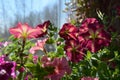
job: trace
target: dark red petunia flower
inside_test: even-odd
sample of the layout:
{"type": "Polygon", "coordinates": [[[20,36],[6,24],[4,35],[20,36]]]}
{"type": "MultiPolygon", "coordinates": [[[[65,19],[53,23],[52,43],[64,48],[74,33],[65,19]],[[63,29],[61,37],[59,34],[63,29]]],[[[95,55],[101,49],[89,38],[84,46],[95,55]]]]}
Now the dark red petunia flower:
{"type": "Polygon", "coordinates": [[[85,40],[84,42],[86,43],[86,46],[88,49],[89,50],[92,52],[96,52],[102,48],[104,46],[108,46],[110,42],[111,38],[110,39],[110,34],[109,34],[104,30],[102,25],[98,23],[98,21],[94,18],[87,18],[86,20],[85,18],[85,22],[84,20],[80,28],[79,29],[79,35],[83,37],[85,40]]]}
{"type": "Polygon", "coordinates": [[[45,36],[43,35],[47,34],[47,29],[50,24],[50,23],[49,19],[48,21],[46,21],[42,24],[37,25],[36,28],[40,30],[38,31],[42,32],[40,33],[36,36],[37,38],[40,37],[45,36]]]}
{"type": "Polygon", "coordinates": [[[59,33],[60,37],[64,38],[66,40],[71,39],[71,38],[75,40],[76,40],[76,38],[78,34],[78,28],[73,25],[69,23],[65,23],[61,29],[59,33]]]}
{"type": "MultiPolygon", "coordinates": [[[[68,40],[70,41],[66,41],[65,49],[66,53],[67,56],[69,60],[76,63],[83,59],[84,55],[84,48],[82,42],[81,43],[77,40],[78,41],[72,40],[68,40]]],[[[82,40],[82,39],[81,38],[81,40],[82,40]]]]}

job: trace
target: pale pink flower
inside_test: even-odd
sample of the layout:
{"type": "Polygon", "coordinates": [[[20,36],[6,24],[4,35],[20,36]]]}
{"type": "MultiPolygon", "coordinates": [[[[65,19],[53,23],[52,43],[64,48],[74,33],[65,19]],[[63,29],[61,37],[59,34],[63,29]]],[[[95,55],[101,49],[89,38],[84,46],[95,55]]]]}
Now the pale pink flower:
{"type": "Polygon", "coordinates": [[[35,51],[39,50],[44,51],[44,46],[47,40],[47,38],[43,39],[45,40],[38,40],[36,44],[35,42],[35,46],[32,47],[29,52],[33,54],[35,53],[35,51]]]}
{"type": "Polygon", "coordinates": [[[81,80],[99,80],[99,78],[88,77],[85,77],[81,78],[81,80]]]}
{"type": "Polygon", "coordinates": [[[4,47],[8,46],[11,42],[5,41],[3,45],[4,47]]]}

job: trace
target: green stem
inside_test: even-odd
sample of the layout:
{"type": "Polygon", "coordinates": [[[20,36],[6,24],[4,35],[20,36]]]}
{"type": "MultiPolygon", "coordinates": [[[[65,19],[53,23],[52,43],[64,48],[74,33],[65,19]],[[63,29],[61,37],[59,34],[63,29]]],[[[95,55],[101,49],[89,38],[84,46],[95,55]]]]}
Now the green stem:
{"type": "Polygon", "coordinates": [[[47,52],[45,48],[43,48],[43,50],[45,54],[46,56],[47,54],[47,52]]]}
{"type": "MultiPolygon", "coordinates": [[[[23,54],[26,42],[26,39],[23,39],[22,43],[21,47],[22,46],[21,50],[20,51],[20,66],[24,66],[24,59],[23,61],[24,54],[23,54]]],[[[23,72],[20,72],[19,79],[22,80],[23,76],[23,72]]]]}
{"type": "Polygon", "coordinates": [[[22,49],[20,55],[20,62],[21,66],[24,66],[23,55],[24,50],[26,41],[26,39],[23,39],[22,45],[22,49]]]}

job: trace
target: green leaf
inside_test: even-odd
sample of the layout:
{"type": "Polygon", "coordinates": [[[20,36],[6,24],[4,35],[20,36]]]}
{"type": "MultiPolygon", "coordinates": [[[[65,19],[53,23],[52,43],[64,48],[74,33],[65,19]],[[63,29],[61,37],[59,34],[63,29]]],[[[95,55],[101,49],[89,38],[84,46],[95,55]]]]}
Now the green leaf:
{"type": "Polygon", "coordinates": [[[94,60],[98,60],[99,62],[100,58],[100,54],[98,53],[94,54],[93,53],[91,59],[94,60]]]}
{"type": "Polygon", "coordinates": [[[49,44],[53,44],[55,42],[53,38],[50,37],[47,41],[46,43],[49,44]]]}
{"type": "Polygon", "coordinates": [[[90,51],[87,51],[86,59],[89,60],[91,59],[92,55],[90,51]]]}
{"type": "Polygon", "coordinates": [[[55,27],[52,23],[48,28],[50,31],[57,32],[57,27],[55,27]]]}
{"type": "Polygon", "coordinates": [[[118,57],[119,53],[118,55],[118,51],[114,51],[115,58],[116,57],[118,57]]]}
{"type": "Polygon", "coordinates": [[[64,42],[64,39],[62,38],[58,38],[57,41],[60,42],[58,41],[63,42],[64,42]]]}
{"type": "Polygon", "coordinates": [[[51,31],[49,34],[50,37],[53,37],[54,35],[53,31],[52,33],[51,31]]]}
{"type": "Polygon", "coordinates": [[[64,48],[59,46],[57,48],[57,55],[64,55],[64,48]]]}
{"type": "Polygon", "coordinates": [[[35,64],[34,64],[30,62],[29,62],[24,65],[29,68],[35,67],[35,64]]]}

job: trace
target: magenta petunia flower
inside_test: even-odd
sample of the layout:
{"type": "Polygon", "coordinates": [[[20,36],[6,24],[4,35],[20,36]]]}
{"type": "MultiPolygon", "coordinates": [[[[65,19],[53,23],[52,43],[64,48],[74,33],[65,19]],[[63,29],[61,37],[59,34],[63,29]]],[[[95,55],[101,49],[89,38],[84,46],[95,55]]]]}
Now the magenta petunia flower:
{"type": "Polygon", "coordinates": [[[99,80],[99,78],[88,77],[85,77],[81,78],[81,80],[99,80]]]}
{"type": "Polygon", "coordinates": [[[33,58],[33,62],[36,64],[38,61],[38,55],[34,55],[33,58]]]}
{"type": "Polygon", "coordinates": [[[16,66],[17,66],[16,62],[12,62],[13,64],[12,71],[11,75],[13,79],[14,77],[14,80],[17,76],[16,71],[16,66]]]}
{"type": "Polygon", "coordinates": [[[78,62],[83,59],[84,55],[84,43],[82,43],[82,37],[80,38],[81,42],[77,41],[79,40],[75,41],[77,40],[72,40],[66,41],[66,44],[64,50],[65,48],[66,54],[67,56],[70,61],[74,62],[78,62]]]}
{"type": "Polygon", "coordinates": [[[42,64],[42,67],[52,66],[51,58],[47,57],[48,56],[43,56],[41,60],[42,64]]]}
{"type": "Polygon", "coordinates": [[[38,34],[42,33],[39,31],[41,30],[37,28],[33,28],[28,25],[29,24],[24,24],[18,23],[16,27],[12,28],[9,29],[9,32],[15,36],[17,38],[24,38],[22,39],[31,38],[37,38],[35,37],[39,35],[38,34]]]}
{"type": "Polygon", "coordinates": [[[48,67],[52,68],[52,71],[48,72],[50,73],[43,78],[47,79],[45,78],[52,80],[59,80],[66,74],[70,74],[71,72],[71,68],[69,66],[67,59],[65,57],[59,58],[55,58],[52,60],[46,56],[43,56],[42,60],[40,61],[43,63],[43,67],[46,68],[50,68],[48,67]]]}
{"type": "Polygon", "coordinates": [[[87,20],[86,18],[84,22],[83,20],[83,22],[80,28],[79,27],[79,32],[80,36],[82,36],[85,40],[86,46],[88,49],[89,50],[92,52],[95,52],[99,50],[104,46],[108,46],[110,42],[111,39],[109,34],[104,30],[102,25],[98,23],[98,21],[94,18],[87,18],[87,20]]]}
{"type": "Polygon", "coordinates": [[[47,38],[46,38],[42,40],[38,40],[36,44],[35,42],[35,46],[34,46],[28,51],[33,54],[35,53],[35,51],[39,50],[44,51],[44,46],[47,40],[47,38]]]}
{"type": "Polygon", "coordinates": [[[33,78],[32,74],[28,73],[27,73],[24,79],[25,80],[29,80],[33,78]]]}
{"type": "Polygon", "coordinates": [[[76,40],[78,33],[78,28],[73,25],[69,23],[65,23],[61,29],[59,33],[60,37],[64,38],[66,40],[71,39],[71,38],[76,40]]]}
{"type": "Polygon", "coordinates": [[[18,71],[22,73],[23,72],[25,71],[25,67],[21,66],[18,71]]]}
{"type": "Polygon", "coordinates": [[[88,32],[89,29],[89,31],[92,30],[94,32],[99,29],[103,28],[103,26],[99,24],[98,20],[95,18],[86,18],[82,23],[82,25],[80,27],[80,33],[84,33],[88,32]]]}
{"type": "Polygon", "coordinates": [[[50,21],[46,21],[42,24],[40,24],[35,27],[40,30],[41,34],[40,32],[36,37],[38,38],[39,37],[45,36],[43,35],[47,34],[47,29],[50,24],[50,21]]]}
{"type": "Polygon", "coordinates": [[[6,58],[8,58],[4,55],[0,56],[0,79],[4,80],[8,80],[10,78],[15,78],[16,77],[15,74],[15,64],[17,63],[10,61],[5,61],[6,58]]]}

